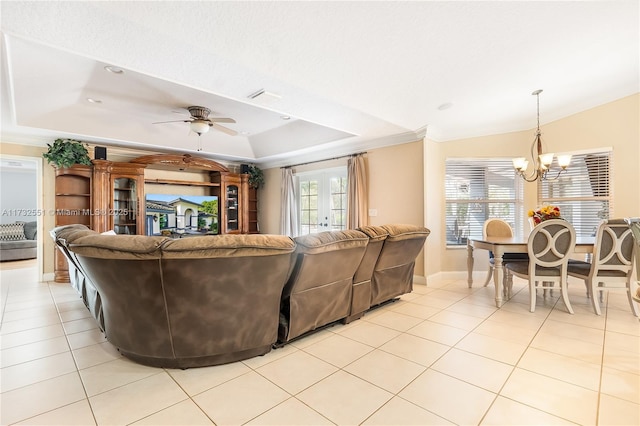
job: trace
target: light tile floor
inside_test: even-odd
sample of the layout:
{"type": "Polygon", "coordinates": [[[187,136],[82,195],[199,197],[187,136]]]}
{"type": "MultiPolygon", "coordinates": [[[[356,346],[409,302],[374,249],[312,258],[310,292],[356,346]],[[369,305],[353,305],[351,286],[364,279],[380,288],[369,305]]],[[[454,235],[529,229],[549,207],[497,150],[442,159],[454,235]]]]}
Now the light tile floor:
{"type": "Polygon", "coordinates": [[[568,314],[558,296],[539,298],[535,314],[528,311],[528,290],[522,281],[515,282],[515,296],[500,309],[494,308],[493,287],[468,289],[465,281],[446,281],[415,286],[414,292],[350,324],[333,326],[261,357],[226,365],[184,370],[159,369],[140,365],[123,358],[104,337],[70,285],[37,282],[35,268],[1,270],[1,423],[39,425],[117,425],[124,424],[157,425],[333,425],[429,425],[452,424],[520,425],[525,424],[640,425],[640,323],[632,314],[622,292],[607,295],[602,317],[593,314],[581,282],[570,282],[570,296],[576,315],[568,314]]]}

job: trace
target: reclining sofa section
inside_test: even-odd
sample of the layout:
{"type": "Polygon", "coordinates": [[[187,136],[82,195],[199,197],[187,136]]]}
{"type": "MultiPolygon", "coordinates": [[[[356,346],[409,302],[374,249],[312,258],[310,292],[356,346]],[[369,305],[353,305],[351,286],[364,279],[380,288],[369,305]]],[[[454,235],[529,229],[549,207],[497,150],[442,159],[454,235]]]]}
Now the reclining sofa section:
{"type": "Polygon", "coordinates": [[[165,237],[101,235],[82,225],[70,225],[52,229],[51,235],[68,260],[71,284],[77,290],[109,340],[127,357],[147,365],[171,368],[185,368],[228,363],[268,353],[274,345],[280,346],[336,321],[350,322],[361,317],[369,309],[412,291],[415,261],[430,231],[426,228],[408,225],[367,226],[356,230],[332,231],[292,238],[276,235],[226,235],[195,237],[173,240],[165,237]]]}
{"type": "Polygon", "coordinates": [[[332,231],[296,237],[296,259],[293,271],[283,292],[279,336],[279,343],[283,344],[312,330],[347,317],[350,311],[354,275],[363,258],[369,239],[364,233],[354,230],[332,231]]]}
{"type": "Polygon", "coordinates": [[[381,226],[368,226],[355,230],[324,232],[295,238],[296,246],[296,264],[283,293],[278,343],[281,345],[312,331],[339,320],[348,323],[363,316],[366,310],[412,291],[415,261],[430,232],[427,228],[410,225],[385,225],[381,226]]]}
{"type": "Polygon", "coordinates": [[[64,246],[71,252],[81,271],[99,295],[105,336],[126,357],[147,365],[171,368],[185,368],[221,364],[248,358],[269,352],[277,338],[281,294],[290,272],[295,244],[289,237],[269,235],[222,235],[214,237],[195,237],[174,240],[164,237],[104,235],[88,230],[63,227],[52,230],[58,245],[64,246]]]}

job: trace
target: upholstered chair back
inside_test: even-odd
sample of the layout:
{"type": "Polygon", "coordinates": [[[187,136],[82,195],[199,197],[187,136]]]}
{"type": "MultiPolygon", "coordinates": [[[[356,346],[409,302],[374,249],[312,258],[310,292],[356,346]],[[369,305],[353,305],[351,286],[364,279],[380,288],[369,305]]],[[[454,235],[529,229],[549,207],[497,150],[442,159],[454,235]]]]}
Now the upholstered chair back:
{"type": "Polygon", "coordinates": [[[602,292],[606,290],[620,290],[625,291],[633,314],[639,316],[640,312],[633,298],[633,291],[631,286],[634,254],[637,249],[633,236],[632,230],[624,219],[610,219],[601,222],[596,232],[594,251],[590,262],[573,261],[568,264],[568,275],[584,280],[587,287],[587,293],[591,300],[595,313],[600,315],[601,311],[598,299],[602,299],[602,292]]]}
{"type": "Polygon", "coordinates": [[[490,218],[484,222],[483,229],[483,237],[486,238],[487,236],[498,237],[513,238],[513,231],[511,227],[507,222],[502,219],[496,218],[490,218]]]}
{"type": "Polygon", "coordinates": [[[535,313],[536,301],[536,289],[553,290],[555,283],[559,284],[563,301],[569,313],[574,314],[568,297],[567,280],[569,256],[573,253],[576,240],[575,228],[568,222],[561,219],[550,219],[542,222],[534,227],[529,236],[527,245],[529,258],[528,262],[519,261],[506,263],[505,267],[510,273],[522,278],[528,279],[529,283],[530,303],[530,311],[535,313]]]}
{"type": "Polygon", "coordinates": [[[603,221],[596,232],[596,243],[594,249],[592,265],[594,269],[594,275],[599,275],[604,276],[608,275],[630,277],[633,267],[633,261],[635,246],[632,232],[628,224],[622,219],[610,219],[612,220],[603,221]]]}

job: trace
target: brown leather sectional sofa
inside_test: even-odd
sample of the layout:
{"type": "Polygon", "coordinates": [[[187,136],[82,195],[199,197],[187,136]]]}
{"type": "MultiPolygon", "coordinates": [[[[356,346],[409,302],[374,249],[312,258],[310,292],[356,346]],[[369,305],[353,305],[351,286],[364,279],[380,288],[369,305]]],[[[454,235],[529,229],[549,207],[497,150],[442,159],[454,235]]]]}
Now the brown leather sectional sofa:
{"type": "Polygon", "coordinates": [[[127,357],[147,365],[171,368],[185,368],[228,363],[268,353],[275,344],[282,345],[319,328],[337,321],[348,322],[361,317],[371,307],[412,291],[414,262],[429,233],[429,229],[407,225],[391,225],[354,230],[326,232],[294,238],[276,235],[222,235],[173,239],[162,237],[99,234],[81,225],[69,225],[52,229],[51,235],[68,260],[71,281],[109,340],[127,357]]]}

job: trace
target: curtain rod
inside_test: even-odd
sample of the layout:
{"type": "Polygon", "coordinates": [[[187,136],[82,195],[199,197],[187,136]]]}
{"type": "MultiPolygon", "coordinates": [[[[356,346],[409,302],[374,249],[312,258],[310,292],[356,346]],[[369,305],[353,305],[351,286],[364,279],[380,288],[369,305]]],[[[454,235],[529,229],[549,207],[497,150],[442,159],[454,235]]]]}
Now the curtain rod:
{"type": "Polygon", "coordinates": [[[284,169],[312,164],[320,162],[324,162],[329,161],[340,159],[348,157],[352,157],[360,155],[367,154],[366,150],[365,152],[362,152],[346,155],[336,157],[320,160],[318,160],[302,163],[286,166],[281,167],[281,169],[284,169]]]}

